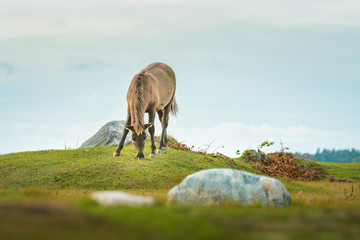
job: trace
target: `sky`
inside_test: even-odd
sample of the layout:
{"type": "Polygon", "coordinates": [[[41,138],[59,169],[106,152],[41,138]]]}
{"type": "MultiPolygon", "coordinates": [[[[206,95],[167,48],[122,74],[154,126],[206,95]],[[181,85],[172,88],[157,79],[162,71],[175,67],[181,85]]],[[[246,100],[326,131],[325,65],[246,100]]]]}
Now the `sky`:
{"type": "MultiPolygon", "coordinates": [[[[126,93],[132,77],[150,63],[160,61],[168,64],[174,69],[177,79],[176,97],[180,110],[177,117],[170,116],[168,133],[186,144],[200,149],[211,143],[208,152],[217,151],[233,157],[237,150],[256,149],[265,139],[277,143],[267,150],[280,150],[280,142],[292,151],[314,153],[317,148],[360,149],[360,129],[358,124],[360,116],[360,2],[355,0],[197,0],[157,0],[153,1],[137,0],[64,0],[60,1],[38,0],[0,0],[0,154],[23,151],[76,148],[109,121],[126,119],[126,93]]],[[[155,122],[156,133],[160,134],[160,123],[155,122]]]]}

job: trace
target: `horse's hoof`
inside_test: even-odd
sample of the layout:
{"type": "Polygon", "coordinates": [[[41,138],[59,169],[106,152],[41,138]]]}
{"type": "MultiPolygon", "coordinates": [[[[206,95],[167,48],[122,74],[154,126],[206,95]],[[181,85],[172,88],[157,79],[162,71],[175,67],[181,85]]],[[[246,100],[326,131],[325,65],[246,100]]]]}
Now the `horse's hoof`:
{"type": "Polygon", "coordinates": [[[115,157],[120,156],[120,153],[118,153],[114,152],[113,156],[115,157]]]}
{"type": "Polygon", "coordinates": [[[162,154],[162,150],[157,150],[158,155],[159,154],[162,154]]]}
{"type": "Polygon", "coordinates": [[[154,154],[150,154],[151,159],[152,158],[156,158],[156,155],[154,154]]]}

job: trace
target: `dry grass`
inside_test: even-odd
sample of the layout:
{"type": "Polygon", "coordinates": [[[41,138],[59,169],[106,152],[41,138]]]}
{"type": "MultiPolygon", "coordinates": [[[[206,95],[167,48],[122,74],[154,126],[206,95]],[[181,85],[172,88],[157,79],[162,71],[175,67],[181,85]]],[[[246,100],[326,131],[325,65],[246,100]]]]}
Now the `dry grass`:
{"type": "Polygon", "coordinates": [[[312,207],[333,207],[337,208],[346,207],[360,207],[360,183],[342,183],[334,182],[323,181],[319,182],[302,182],[303,185],[308,187],[321,189],[321,193],[311,193],[299,191],[297,192],[292,192],[291,195],[293,201],[295,205],[302,205],[312,207]]]}

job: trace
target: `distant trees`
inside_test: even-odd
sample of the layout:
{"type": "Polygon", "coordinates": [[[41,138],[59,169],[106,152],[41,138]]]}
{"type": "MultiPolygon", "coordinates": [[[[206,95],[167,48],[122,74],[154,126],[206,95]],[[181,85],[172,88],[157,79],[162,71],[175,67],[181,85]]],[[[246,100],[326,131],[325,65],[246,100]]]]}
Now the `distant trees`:
{"type": "Polygon", "coordinates": [[[309,159],[311,157],[316,161],[325,162],[346,163],[353,163],[360,162],[360,151],[358,150],[353,149],[349,150],[349,149],[342,150],[338,150],[332,149],[333,150],[323,149],[321,152],[319,148],[318,148],[315,154],[301,153],[295,153],[298,155],[302,157],[306,157],[306,155],[309,159]]]}

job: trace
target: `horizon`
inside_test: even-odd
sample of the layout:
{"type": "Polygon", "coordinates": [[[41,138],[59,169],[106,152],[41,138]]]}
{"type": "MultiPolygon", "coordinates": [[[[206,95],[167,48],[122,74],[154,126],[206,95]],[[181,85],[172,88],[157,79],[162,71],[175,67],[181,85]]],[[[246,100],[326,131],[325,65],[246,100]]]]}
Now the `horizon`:
{"type": "MultiPolygon", "coordinates": [[[[177,80],[176,97],[180,110],[177,118],[170,116],[168,133],[189,146],[199,146],[213,142],[208,152],[222,146],[218,151],[229,156],[235,156],[236,150],[256,149],[263,141],[273,141],[277,143],[267,151],[280,150],[280,141],[293,152],[315,153],[316,149],[360,149],[359,109],[360,69],[360,3],[351,0],[337,1],[311,1],[291,2],[284,0],[196,1],[151,1],[135,0],[131,2],[110,0],[49,2],[44,0],[24,1],[2,0],[0,12],[0,94],[0,153],[54,149],[78,146],[93,135],[108,121],[126,119],[126,92],[133,76],[152,62],[161,61],[174,68],[177,80]]],[[[155,123],[156,135],[160,133],[161,128],[158,119],[155,123]]]]}

